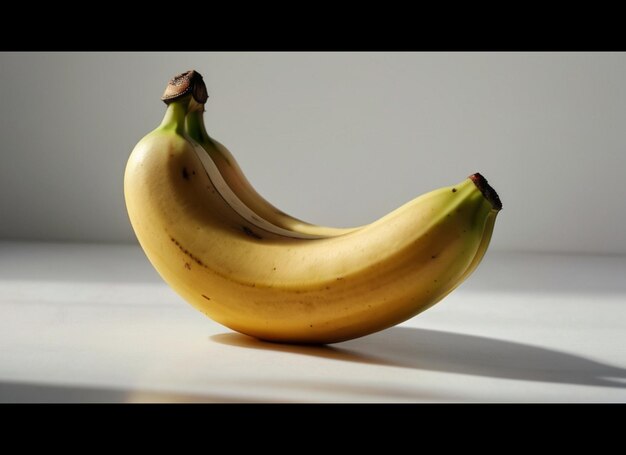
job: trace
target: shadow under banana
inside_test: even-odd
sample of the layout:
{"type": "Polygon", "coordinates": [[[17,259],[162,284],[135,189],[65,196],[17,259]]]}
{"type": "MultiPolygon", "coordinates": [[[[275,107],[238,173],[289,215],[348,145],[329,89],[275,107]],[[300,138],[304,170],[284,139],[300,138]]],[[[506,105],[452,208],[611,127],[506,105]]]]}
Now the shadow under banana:
{"type": "Polygon", "coordinates": [[[317,346],[287,345],[261,341],[238,333],[225,333],[212,336],[211,340],[223,344],[245,348],[269,350],[320,357],[334,360],[397,367],[473,375],[487,377],[566,384],[626,388],[626,369],[613,366],[573,354],[532,345],[486,337],[428,329],[404,327],[395,327],[363,338],[344,342],[340,346],[317,346]]]}

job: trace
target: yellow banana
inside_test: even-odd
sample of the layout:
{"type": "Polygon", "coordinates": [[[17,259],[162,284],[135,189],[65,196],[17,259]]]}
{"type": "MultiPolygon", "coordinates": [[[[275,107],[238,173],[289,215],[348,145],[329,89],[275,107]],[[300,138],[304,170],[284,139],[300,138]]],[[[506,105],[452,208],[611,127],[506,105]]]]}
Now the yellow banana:
{"type": "Polygon", "coordinates": [[[321,226],[306,222],[291,216],[285,213],[273,205],[259,194],[248,180],[234,157],[226,147],[208,135],[204,123],[204,112],[203,108],[194,109],[187,115],[185,125],[185,133],[206,151],[226,183],[237,197],[258,216],[276,226],[293,232],[296,236],[304,238],[319,238],[346,234],[359,228],[341,228],[321,226]]]}
{"type": "Polygon", "coordinates": [[[162,124],[138,143],[131,154],[125,171],[124,190],[128,213],[137,237],[149,260],[167,283],[192,305],[216,321],[234,330],[265,340],[301,343],[333,343],[365,335],[399,323],[430,307],[458,286],[479,264],[488,246],[496,217],[501,205],[497,195],[482,176],[475,174],[456,185],[424,194],[371,224],[343,234],[317,238],[307,238],[261,218],[225,182],[209,153],[185,133],[185,117],[191,112],[199,110],[204,100],[197,73],[190,72],[174,78],[166,92],[168,107],[162,124]]]}

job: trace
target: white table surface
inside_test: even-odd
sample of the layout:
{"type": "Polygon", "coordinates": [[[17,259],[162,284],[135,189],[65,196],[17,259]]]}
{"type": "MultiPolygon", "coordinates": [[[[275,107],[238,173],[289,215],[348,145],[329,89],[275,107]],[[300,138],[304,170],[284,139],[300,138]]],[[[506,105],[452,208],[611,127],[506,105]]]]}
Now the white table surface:
{"type": "Polygon", "coordinates": [[[306,347],[265,343],[237,334],[205,317],[178,297],[158,277],[137,246],[0,242],[0,402],[426,402],[563,402],[626,402],[626,257],[488,253],[480,268],[466,283],[439,304],[402,325],[363,338],[326,347],[306,347]]]}

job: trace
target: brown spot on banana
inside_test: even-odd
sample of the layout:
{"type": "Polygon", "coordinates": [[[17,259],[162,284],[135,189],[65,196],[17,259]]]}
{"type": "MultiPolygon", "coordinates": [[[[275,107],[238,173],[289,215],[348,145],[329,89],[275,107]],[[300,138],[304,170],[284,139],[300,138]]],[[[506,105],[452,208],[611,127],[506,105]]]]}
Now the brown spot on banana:
{"type": "Polygon", "coordinates": [[[190,257],[193,261],[197,263],[197,264],[206,268],[206,266],[199,258],[195,256],[185,248],[174,238],[170,236],[170,240],[186,255],[190,257]]]}
{"type": "Polygon", "coordinates": [[[242,226],[242,230],[247,236],[260,240],[263,238],[258,234],[256,233],[246,226],[242,226]]]}

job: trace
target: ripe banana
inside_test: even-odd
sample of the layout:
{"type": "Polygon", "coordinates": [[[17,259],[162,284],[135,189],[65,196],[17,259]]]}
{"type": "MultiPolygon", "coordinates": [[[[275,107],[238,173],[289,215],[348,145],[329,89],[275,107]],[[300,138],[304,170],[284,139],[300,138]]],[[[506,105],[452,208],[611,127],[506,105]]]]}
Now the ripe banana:
{"type": "Polygon", "coordinates": [[[290,231],[296,236],[303,238],[320,238],[345,234],[359,228],[338,228],[315,225],[290,216],[277,208],[261,196],[247,179],[234,157],[226,147],[208,135],[204,123],[204,109],[202,105],[202,108],[195,109],[188,113],[185,123],[185,133],[205,150],[211,160],[228,186],[237,197],[258,216],[276,226],[290,231]]]}
{"type": "Polygon", "coordinates": [[[303,232],[288,222],[282,225],[261,216],[268,214],[256,204],[246,205],[250,200],[240,188],[231,188],[215,162],[220,156],[204,148],[188,134],[193,130],[194,113],[201,111],[207,95],[201,77],[193,71],[178,76],[171,81],[163,97],[168,105],[162,124],[142,139],[131,153],[125,172],[124,193],[131,224],[146,255],[165,281],[187,301],[214,320],[234,330],[265,340],[298,343],[334,343],[366,335],[397,324],[432,306],[453,290],[473,272],[485,254],[501,204],[497,195],[480,174],[475,174],[456,185],[426,193],[370,224],[339,235],[303,232]]]}

